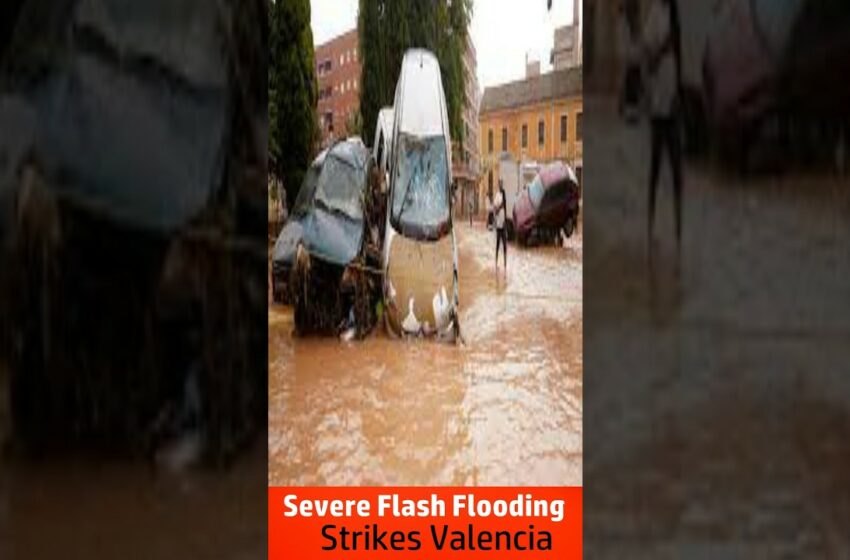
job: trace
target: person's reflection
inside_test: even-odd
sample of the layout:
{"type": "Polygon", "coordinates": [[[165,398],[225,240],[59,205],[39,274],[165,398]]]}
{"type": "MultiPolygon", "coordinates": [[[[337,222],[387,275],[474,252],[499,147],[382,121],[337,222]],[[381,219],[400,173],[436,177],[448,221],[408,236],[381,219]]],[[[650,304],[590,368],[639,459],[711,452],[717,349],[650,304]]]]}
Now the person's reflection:
{"type": "Polygon", "coordinates": [[[675,0],[653,0],[644,31],[644,54],[648,68],[650,92],[651,152],[649,183],[648,238],[650,263],[653,255],[653,231],[656,195],[661,160],[664,150],[669,154],[673,177],[675,212],[675,228],[678,254],[681,248],[682,178],[681,147],[677,123],[679,109],[681,85],[681,38],[677,4],[675,0]]]}

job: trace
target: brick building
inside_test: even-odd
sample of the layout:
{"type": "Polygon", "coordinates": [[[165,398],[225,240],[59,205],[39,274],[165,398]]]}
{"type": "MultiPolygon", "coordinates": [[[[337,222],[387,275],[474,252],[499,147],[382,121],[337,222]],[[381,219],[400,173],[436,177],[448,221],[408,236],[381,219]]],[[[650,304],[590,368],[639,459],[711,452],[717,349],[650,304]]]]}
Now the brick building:
{"type": "Polygon", "coordinates": [[[317,112],[322,134],[322,145],[326,146],[335,140],[349,135],[348,126],[359,112],[359,94],[361,70],[358,35],[356,28],[315,47],[315,59],[319,89],[317,112]]]}
{"type": "Polygon", "coordinates": [[[561,160],[572,166],[581,182],[582,172],[583,120],[582,81],[582,67],[578,66],[542,74],[532,74],[521,80],[485,89],[479,112],[479,132],[482,167],[481,178],[479,184],[479,197],[483,199],[491,198],[498,184],[498,162],[501,155],[507,151],[518,162],[533,161],[539,163],[561,160]]]}

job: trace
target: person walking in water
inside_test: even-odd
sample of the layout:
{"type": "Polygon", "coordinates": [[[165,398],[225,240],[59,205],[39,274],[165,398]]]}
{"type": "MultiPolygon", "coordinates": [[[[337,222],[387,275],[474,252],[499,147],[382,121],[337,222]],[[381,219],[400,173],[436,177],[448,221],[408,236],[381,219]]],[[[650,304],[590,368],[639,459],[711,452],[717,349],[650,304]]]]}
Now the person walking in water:
{"type": "Polygon", "coordinates": [[[669,155],[672,172],[675,212],[675,230],[678,253],[681,248],[682,180],[681,147],[677,123],[681,74],[681,39],[677,0],[652,0],[644,32],[644,46],[650,85],[651,158],[649,180],[648,233],[649,253],[652,258],[654,220],[656,196],[661,160],[664,150],[669,155]]]}
{"type": "Polygon", "coordinates": [[[507,271],[507,235],[505,227],[506,219],[506,195],[502,180],[500,178],[499,183],[499,191],[496,196],[493,207],[496,230],[496,269],[498,269],[498,254],[501,243],[503,250],[503,258],[505,269],[507,271]]]}

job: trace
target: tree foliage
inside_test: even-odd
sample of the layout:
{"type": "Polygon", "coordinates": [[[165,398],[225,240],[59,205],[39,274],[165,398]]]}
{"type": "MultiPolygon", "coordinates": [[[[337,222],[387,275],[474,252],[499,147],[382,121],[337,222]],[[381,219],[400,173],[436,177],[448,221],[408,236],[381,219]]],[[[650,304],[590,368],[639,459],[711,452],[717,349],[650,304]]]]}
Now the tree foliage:
{"type": "Polygon", "coordinates": [[[313,38],[310,23],[310,0],[269,0],[270,48],[269,71],[269,165],[272,172],[282,179],[286,191],[287,205],[291,207],[299,189],[319,137],[316,113],[318,90],[314,58],[313,38]]]}
{"type": "Polygon", "coordinates": [[[373,143],[374,128],[380,108],[393,104],[395,88],[404,54],[409,48],[424,48],[433,52],[439,60],[446,99],[452,139],[462,144],[464,129],[462,120],[466,79],[463,63],[469,23],[472,15],[472,0],[359,0],[358,27],[362,68],[360,95],[360,111],[363,125],[364,141],[368,144],[373,143]]]}

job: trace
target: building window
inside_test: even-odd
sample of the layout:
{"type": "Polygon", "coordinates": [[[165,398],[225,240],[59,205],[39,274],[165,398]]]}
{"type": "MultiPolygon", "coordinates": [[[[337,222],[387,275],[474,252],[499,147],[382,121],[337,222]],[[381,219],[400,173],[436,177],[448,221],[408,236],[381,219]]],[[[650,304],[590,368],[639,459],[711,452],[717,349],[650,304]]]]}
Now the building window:
{"type": "Polygon", "coordinates": [[[560,122],[560,139],[561,143],[567,142],[568,137],[567,128],[568,118],[566,114],[561,115],[560,122]]]}
{"type": "Polygon", "coordinates": [[[356,45],[353,49],[353,55],[355,62],[357,59],[357,49],[356,45]]]}
{"type": "Polygon", "coordinates": [[[524,123],[522,126],[521,140],[523,149],[527,148],[527,143],[528,129],[527,124],[524,123]]]}
{"type": "Polygon", "coordinates": [[[502,150],[503,152],[507,151],[508,137],[507,127],[503,127],[502,130],[502,150]]]}
{"type": "Polygon", "coordinates": [[[582,127],[583,113],[579,112],[576,116],[576,141],[582,141],[582,127]]]}
{"type": "Polygon", "coordinates": [[[493,133],[492,129],[488,129],[488,153],[492,154],[493,152],[493,133]]]}
{"type": "Polygon", "coordinates": [[[545,124],[543,120],[540,120],[538,124],[538,142],[539,146],[543,146],[545,141],[545,124]]]}
{"type": "Polygon", "coordinates": [[[340,55],[340,59],[339,63],[341,67],[344,63],[344,57],[341,53],[340,55]]]}

